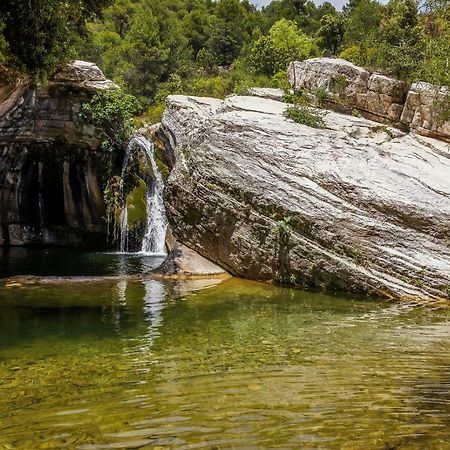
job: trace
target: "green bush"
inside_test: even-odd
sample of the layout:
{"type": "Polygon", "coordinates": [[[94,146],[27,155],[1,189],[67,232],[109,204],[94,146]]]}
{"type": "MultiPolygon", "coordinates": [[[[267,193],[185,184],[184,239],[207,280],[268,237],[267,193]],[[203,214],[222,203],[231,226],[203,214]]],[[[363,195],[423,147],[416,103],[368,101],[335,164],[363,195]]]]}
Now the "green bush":
{"type": "Polygon", "coordinates": [[[295,22],[283,18],[275,23],[271,28],[268,35],[262,37],[255,42],[250,53],[250,57],[254,67],[257,71],[266,75],[272,76],[278,72],[286,70],[289,63],[294,60],[302,60],[317,54],[317,47],[312,39],[299,30],[295,22]]]}
{"type": "Polygon", "coordinates": [[[308,103],[307,95],[304,91],[288,92],[290,91],[284,93],[283,100],[284,102],[296,105],[307,105],[308,103]]]}
{"type": "Polygon", "coordinates": [[[145,120],[147,123],[154,124],[160,122],[165,108],[165,103],[161,102],[149,107],[146,112],[145,115],[145,120]]]}
{"type": "Polygon", "coordinates": [[[323,107],[328,99],[329,99],[329,92],[324,88],[316,88],[313,93],[315,98],[315,101],[318,106],[323,107]]]}
{"type": "Polygon", "coordinates": [[[298,123],[309,126],[315,128],[324,128],[325,124],[321,116],[318,112],[311,108],[303,105],[298,105],[291,107],[287,108],[285,114],[289,119],[293,120],[298,123]]]}
{"type": "Polygon", "coordinates": [[[106,152],[112,153],[113,151],[124,147],[133,132],[133,116],[138,112],[139,106],[138,100],[133,96],[125,93],[119,89],[115,89],[97,92],[89,102],[83,104],[80,115],[83,120],[97,127],[101,133],[103,138],[102,143],[102,149],[106,152]]]}

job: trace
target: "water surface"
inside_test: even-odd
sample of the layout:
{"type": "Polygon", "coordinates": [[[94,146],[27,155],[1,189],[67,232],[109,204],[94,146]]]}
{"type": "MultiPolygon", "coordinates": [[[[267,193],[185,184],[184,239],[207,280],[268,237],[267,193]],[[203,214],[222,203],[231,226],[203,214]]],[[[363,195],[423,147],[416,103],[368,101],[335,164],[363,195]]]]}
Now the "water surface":
{"type": "Polygon", "coordinates": [[[12,247],[8,249],[0,247],[0,278],[22,275],[43,276],[59,276],[63,277],[74,276],[110,276],[144,274],[159,266],[165,258],[164,256],[154,256],[137,253],[97,252],[80,248],[48,247],[12,247]]]}
{"type": "Polygon", "coordinates": [[[123,448],[328,448],[377,449],[400,448],[450,448],[450,320],[448,311],[339,296],[331,296],[281,288],[232,278],[214,286],[214,281],[164,282],[156,280],[45,280],[38,282],[16,279],[0,281],[0,448],[37,449],[41,448],[100,449],[123,448]]]}

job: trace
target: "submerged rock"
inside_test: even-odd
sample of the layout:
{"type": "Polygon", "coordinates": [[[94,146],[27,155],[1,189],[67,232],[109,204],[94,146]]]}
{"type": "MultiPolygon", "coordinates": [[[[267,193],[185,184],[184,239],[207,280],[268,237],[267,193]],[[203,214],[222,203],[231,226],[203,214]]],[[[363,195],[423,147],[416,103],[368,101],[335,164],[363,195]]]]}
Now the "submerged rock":
{"type": "Polygon", "coordinates": [[[104,170],[98,130],[82,121],[79,115],[82,103],[90,99],[97,90],[116,88],[114,84],[106,78],[96,65],[80,61],[74,61],[61,69],[45,86],[36,87],[25,80],[13,86],[0,88],[0,245],[47,244],[105,244],[105,210],[100,183],[104,170]]]}
{"type": "Polygon", "coordinates": [[[374,294],[390,297],[444,298],[450,281],[450,151],[445,143],[395,130],[365,119],[329,112],[324,115],[326,129],[314,129],[291,121],[283,115],[286,105],[280,102],[252,97],[234,97],[224,100],[183,96],[169,96],[160,131],[175,161],[166,188],[166,206],[173,232],[179,240],[234,274],[248,278],[374,294]]]}

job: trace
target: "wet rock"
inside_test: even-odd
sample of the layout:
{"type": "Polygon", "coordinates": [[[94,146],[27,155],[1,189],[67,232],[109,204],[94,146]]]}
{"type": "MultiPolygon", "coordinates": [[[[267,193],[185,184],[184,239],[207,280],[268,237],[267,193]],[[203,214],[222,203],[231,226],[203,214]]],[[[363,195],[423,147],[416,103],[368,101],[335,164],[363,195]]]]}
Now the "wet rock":
{"type": "Polygon", "coordinates": [[[99,133],[95,128],[82,122],[79,115],[82,103],[90,99],[97,90],[116,88],[114,84],[105,77],[98,67],[91,63],[75,61],[65,66],[45,86],[35,87],[25,79],[13,86],[0,88],[0,245],[49,244],[92,244],[101,245],[105,243],[105,208],[100,187],[103,167],[99,133]]]}
{"type": "Polygon", "coordinates": [[[286,105],[280,102],[252,97],[232,97],[224,100],[172,95],[168,100],[161,127],[175,162],[166,187],[166,207],[174,234],[179,240],[232,273],[243,277],[381,295],[388,297],[442,298],[445,286],[450,285],[450,153],[445,143],[392,129],[365,119],[329,112],[324,115],[325,129],[313,129],[286,119],[283,114],[286,105]]]}

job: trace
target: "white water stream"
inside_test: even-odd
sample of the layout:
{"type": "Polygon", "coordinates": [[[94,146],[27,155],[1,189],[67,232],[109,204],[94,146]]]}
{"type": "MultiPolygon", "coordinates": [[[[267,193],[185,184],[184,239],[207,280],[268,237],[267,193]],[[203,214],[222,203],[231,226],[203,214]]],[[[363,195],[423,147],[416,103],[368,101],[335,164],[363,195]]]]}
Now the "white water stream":
{"type": "Polygon", "coordinates": [[[153,173],[153,179],[151,184],[148,188],[146,202],[146,226],[141,248],[141,253],[152,255],[166,255],[165,240],[167,225],[167,221],[165,208],[163,199],[164,185],[162,177],[155,160],[154,155],[154,145],[143,136],[137,135],[132,138],[128,144],[122,168],[122,180],[121,185],[122,209],[120,221],[120,232],[119,249],[122,254],[128,252],[128,214],[123,181],[130,158],[133,152],[140,151],[144,153],[150,163],[153,173]]]}

